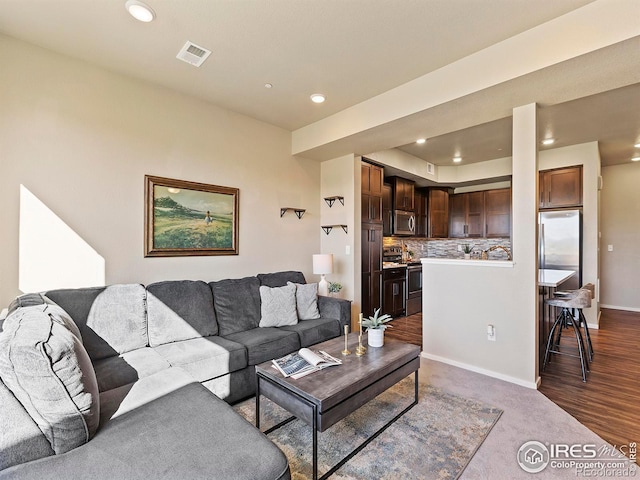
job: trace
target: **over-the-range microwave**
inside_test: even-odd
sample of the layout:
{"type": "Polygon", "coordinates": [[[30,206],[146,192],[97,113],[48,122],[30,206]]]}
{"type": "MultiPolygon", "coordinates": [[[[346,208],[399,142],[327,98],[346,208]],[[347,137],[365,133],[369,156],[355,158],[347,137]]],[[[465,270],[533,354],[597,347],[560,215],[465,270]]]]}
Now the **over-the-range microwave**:
{"type": "Polygon", "coordinates": [[[416,222],[415,215],[413,212],[398,210],[394,210],[394,218],[393,233],[397,235],[415,235],[415,226],[416,222]]]}

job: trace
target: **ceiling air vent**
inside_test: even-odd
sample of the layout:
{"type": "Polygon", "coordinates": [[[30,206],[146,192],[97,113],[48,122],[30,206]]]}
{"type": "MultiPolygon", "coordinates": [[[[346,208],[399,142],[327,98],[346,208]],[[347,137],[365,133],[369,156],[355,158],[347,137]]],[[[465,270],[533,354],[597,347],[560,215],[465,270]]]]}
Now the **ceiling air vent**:
{"type": "Polygon", "coordinates": [[[180,51],[175,57],[185,62],[197,67],[201,66],[202,64],[207,58],[210,54],[212,52],[191,42],[187,41],[180,51]]]}

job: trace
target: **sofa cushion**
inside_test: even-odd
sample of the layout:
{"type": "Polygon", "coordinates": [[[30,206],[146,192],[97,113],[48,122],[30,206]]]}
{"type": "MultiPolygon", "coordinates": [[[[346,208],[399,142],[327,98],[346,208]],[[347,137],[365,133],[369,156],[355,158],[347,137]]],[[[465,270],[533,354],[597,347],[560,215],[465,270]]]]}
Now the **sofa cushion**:
{"type": "Polygon", "coordinates": [[[267,328],[258,328],[232,334],[225,338],[241,344],[246,347],[248,355],[248,365],[253,366],[268,360],[281,357],[300,348],[300,341],[297,333],[288,331],[278,328],[269,327],[267,328]]]}
{"type": "Polygon", "coordinates": [[[294,284],[289,283],[288,285],[281,287],[274,287],[260,286],[261,312],[261,318],[259,324],[260,327],[277,327],[287,325],[294,325],[298,323],[298,319],[296,305],[296,288],[294,284]]]}
{"type": "Polygon", "coordinates": [[[263,274],[258,274],[257,277],[261,285],[272,287],[280,287],[285,285],[289,282],[301,284],[305,284],[306,282],[304,275],[298,271],[283,271],[281,272],[263,274]]]}
{"type": "Polygon", "coordinates": [[[134,382],[137,380],[172,367],[166,360],[150,347],[145,347],[140,349],[135,350],[116,356],[98,360],[93,363],[99,390],[101,392],[134,382]]]}
{"type": "Polygon", "coordinates": [[[258,327],[260,320],[260,303],[259,280],[255,277],[247,277],[240,279],[228,279],[210,283],[214,299],[214,306],[219,329],[219,336],[225,336],[234,333],[249,330],[258,327]]]}
{"type": "Polygon", "coordinates": [[[282,330],[292,331],[297,333],[300,339],[301,347],[308,347],[327,340],[340,336],[342,333],[340,323],[337,319],[320,318],[320,319],[309,320],[301,322],[295,325],[282,327],[282,330]]]}
{"type": "Polygon", "coordinates": [[[318,285],[317,283],[305,284],[296,284],[289,282],[287,283],[296,286],[296,303],[298,319],[301,320],[308,320],[321,318],[320,317],[317,300],[318,285]]]}
{"type": "Polygon", "coordinates": [[[88,355],[79,337],[65,326],[66,321],[59,318],[59,310],[47,304],[20,308],[8,317],[3,325],[4,329],[0,336],[0,375],[3,381],[21,403],[42,431],[56,454],[65,453],[88,441],[97,429],[99,421],[99,402],[97,381],[88,355]]]}
{"type": "Polygon", "coordinates": [[[210,479],[215,480],[282,480],[290,478],[287,459],[274,443],[204,387],[195,382],[168,392],[145,404],[144,408],[136,408],[111,420],[101,429],[93,440],[80,448],[61,456],[53,456],[41,461],[16,466],[6,474],[6,478],[25,479],[76,479],[109,480],[117,479],[136,480],[210,479]]]}
{"type": "Polygon", "coordinates": [[[146,311],[146,292],[143,286],[138,284],[126,284],[103,287],[57,290],[46,292],[47,296],[69,313],[79,328],[82,335],[84,345],[92,360],[113,356],[143,347],[148,346],[146,311]]]}
{"type": "Polygon", "coordinates": [[[227,339],[216,336],[211,337],[197,338],[158,346],[153,349],[172,366],[182,368],[194,378],[201,382],[247,367],[247,356],[245,346],[227,339]]]}
{"type": "Polygon", "coordinates": [[[148,404],[186,385],[198,383],[195,379],[180,368],[169,368],[169,369],[150,375],[132,383],[109,390],[100,393],[101,410],[100,415],[100,432],[109,421],[119,416],[148,404]]]}
{"type": "Polygon", "coordinates": [[[204,281],[166,281],[147,285],[148,331],[150,347],[172,342],[186,340],[199,337],[218,335],[218,328],[213,303],[212,291],[204,281]]]}

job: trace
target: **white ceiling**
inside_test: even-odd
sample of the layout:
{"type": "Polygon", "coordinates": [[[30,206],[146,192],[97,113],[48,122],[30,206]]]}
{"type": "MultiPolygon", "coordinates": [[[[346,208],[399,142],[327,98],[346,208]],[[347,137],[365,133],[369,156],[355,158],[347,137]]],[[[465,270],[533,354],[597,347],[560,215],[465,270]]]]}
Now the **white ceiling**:
{"type": "MultiPolygon", "coordinates": [[[[534,9],[531,0],[179,0],[145,0],[157,13],[156,21],[145,25],[130,17],[124,7],[125,0],[0,0],[0,33],[128,75],[174,89],[289,130],[308,125],[471,54],[587,4],[593,0],[536,0],[534,9]],[[187,39],[213,51],[202,67],[195,68],[174,58],[187,39]],[[328,98],[322,106],[310,103],[309,95],[322,91],[328,98]],[[266,82],[273,84],[271,90],[264,87],[266,82]]],[[[510,154],[510,122],[500,121],[431,139],[422,151],[406,145],[403,150],[441,164],[450,159],[452,148],[463,148],[471,162],[510,154]]],[[[610,132],[602,145],[603,156],[619,142],[628,142],[632,135],[639,135],[638,110],[623,94],[604,118],[588,114],[592,106],[581,103],[580,120],[587,118],[595,125],[605,123],[610,132]]],[[[550,107],[540,115],[553,124],[570,115],[569,124],[575,120],[572,109],[555,111],[550,107]]],[[[619,153],[603,158],[603,163],[622,161],[619,153]]],[[[629,89],[633,102],[638,105],[638,89],[629,89]]],[[[590,132],[594,140],[600,140],[601,131],[590,132]]],[[[572,131],[586,130],[575,123],[572,131]]],[[[609,99],[599,106],[606,109],[609,99]]]]}

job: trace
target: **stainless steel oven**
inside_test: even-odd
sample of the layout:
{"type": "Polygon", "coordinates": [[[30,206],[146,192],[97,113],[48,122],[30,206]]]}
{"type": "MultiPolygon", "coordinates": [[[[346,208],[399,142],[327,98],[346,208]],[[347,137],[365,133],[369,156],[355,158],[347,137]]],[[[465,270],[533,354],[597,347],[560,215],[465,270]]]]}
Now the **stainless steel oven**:
{"type": "Polygon", "coordinates": [[[409,316],[421,312],[422,308],[422,264],[408,264],[406,281],[407,289],[406,315],[409,316]]]}

